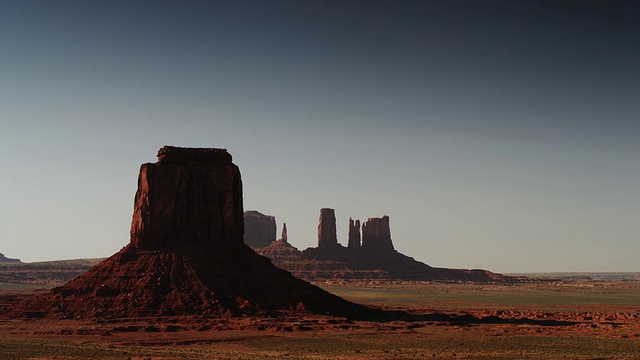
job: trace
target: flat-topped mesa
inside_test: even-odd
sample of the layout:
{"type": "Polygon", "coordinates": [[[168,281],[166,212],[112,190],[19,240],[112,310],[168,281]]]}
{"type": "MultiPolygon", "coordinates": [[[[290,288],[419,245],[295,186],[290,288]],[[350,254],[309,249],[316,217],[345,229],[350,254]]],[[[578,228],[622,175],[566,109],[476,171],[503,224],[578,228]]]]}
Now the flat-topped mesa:
{"type": "Polygon", "coordinates": [[[244,212],[244,243],[253,248],[260,248],[265,247],[276,241],[276,222],[274,216],[264,214],[253,210],[244,212]]]}
{"type": "Polygon", "coordinates": [[[157,156],[160,164],[194,164],[198,163],[203,164],[232,164],[232,156],[227,151],[227,149],[217,148],[190,148],[169,146],[165,146],[159,149],[157,156]]]}
{"type": "Polygon", "coordinates": [[[338,246],[336,230],[336,222],[335,213],[334,209],[328,208],[322,208],[320,211],[320,215],[318,229],[318,248],[321,249],[333,248],[338,246]]]}
{"type": "Polygon", "coordinates": [[[359,249],[361,246],[360,222],[360,221],[355,219],[355,223],[350,217],[349,221],[348,244],[348,249],[359,249]]]}
{"type": "Polygon", "coordinates": [[[369,218],[362,226],[362,249],[368,251],[393,251],[394,249],[390,234],[389,217],[385,215],[381,218],[369,218]]]}
{"type": "Polygon", "coordinates": [[[209,148],[184,148],[165,146],[158,151],[158,162],[143,164],[140,169],[131,228],[131,245],[140,249],[155,250],[181,249],[198,247],[202,250],[214,251],[241,246],[243,242],[242,184],[238,167],[231,162],[231,156],[225,149],[209,148]]]}

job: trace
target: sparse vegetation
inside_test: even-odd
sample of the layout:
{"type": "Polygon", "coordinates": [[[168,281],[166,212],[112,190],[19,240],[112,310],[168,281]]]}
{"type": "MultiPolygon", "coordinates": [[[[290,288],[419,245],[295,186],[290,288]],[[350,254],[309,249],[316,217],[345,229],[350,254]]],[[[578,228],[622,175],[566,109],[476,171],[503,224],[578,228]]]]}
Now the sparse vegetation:
{"type": "Polygon", "coordinates": [[[350,286],[322,285],[328,290],[355,301],[418,313],[449,314],[454,317],[468,315],[480,318],[490,313],[499,315],[504,321],[481,323],[453,323],[445,321],[399,321],[365,322],[323,317],[254,319],[247,317],[215,320],[205,327],[198,318],[127,319],[111,322],[88,322],[44,320],[3,320],[0,324],[0,358],[5,359],[324,359],[422,359],[522,359],[526,358],[543,359],[636,359],[640,353],[640,313],[638,309],[640,282],[572,282],[498,285],[435,284],[423,283],[348,285],[350,286]],[[569,324],[514,323],[509,320],[534,315],[554,319],[573,318],[569,324]]]}

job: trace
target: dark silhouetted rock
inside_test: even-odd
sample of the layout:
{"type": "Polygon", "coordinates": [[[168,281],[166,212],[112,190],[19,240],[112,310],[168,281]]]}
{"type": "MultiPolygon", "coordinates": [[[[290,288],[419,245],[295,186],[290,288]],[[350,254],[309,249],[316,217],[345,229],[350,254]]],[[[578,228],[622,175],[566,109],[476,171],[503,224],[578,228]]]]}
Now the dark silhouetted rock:
{"type": "Polygon", "coordinates": [[[244,243],[254,248],[259,248],[267,246],[276,240],[276,222],[274,216],[265,215],[257,211],[246,211],[244,214],[244,243]]]}
{"type": "Polygon", "coordinates": [[[335,213],[334,209],[326,208],[322,208],[320,211],[320,215],[318,229],[318,248],[322,249],[325,248],[332,248],[338,245],[337,239],[336,226],[336,222],[335,213]]]}
{"type": "Polygon", "coordinates": [[[369,218],[362,226],[362,250],[369,252],[382,252],[393,251],[394,249],[392,242],[390,232],[389,219],[388,215],[381,218],[369,218]]]}
{"type": "Polygon", "coordinates": [[[22,262],[18,259],[7,258],[4,254],[0,253],[0,263],[20,263],[22,262]]]}
{"type": "Polygon", "coordinates": [[[359,249],[361,245],[360,222],[359,220],[355,220],[355,223],[350,217],[349,221],[348,244],[348,249],[359,249]]]}
{"type": "Polygon", "coordinates": [[[280,240],[281,240],[286,243],[288,242],[287,232],[287,228],[286,223],[283,223],[283,227],[280,240]]]}
{"type": "Polygon", "coordinates": [[[478,282],[520,282],[522,278],[502,275],[479,269],[470,270],[460,269],[435,268],[400,253],[394,249],[390,234],[389,217],[371,218],[362,225],[362,244],[360,245],[359,221],[349,220],[349,242],[347,247],[338,244],[336,240],[324,240],[324,233],[332,233],[329,225],[336,223],[333,209],[321,209],[319,229],[319,246],[315,248],[307,248],[299,254],[290,248],[284,249],[279,245],[268,251],[260,251],[260,253],[271,258],[273,263],[298,277],[312,281],[358,280],[393,281],[401,280],[410,281],[478,282]],[[323,233],[321,229],[328,229],[323,233]]]}
{"type": "Polygon", "coordinates": [[[273,265],[270,260],[257,254],[243,243],[243,215],[242,186],[238,167],[231,162],[231,157],[224,149],[199,149],[164,147],[159,152],[159,162],[152,164],[143,164],[140,170],[131,230],[131,241],[125,248],[64,285],[53,289],[48,296],[39,295],[14,306],[9,310],[9,316],[30,316],[64,318],[124,318],[146,316],[272,314],[303,311],[324,314],[354,317],[372,313],[372,309],[351,303],[297,278],[273,265]]]}

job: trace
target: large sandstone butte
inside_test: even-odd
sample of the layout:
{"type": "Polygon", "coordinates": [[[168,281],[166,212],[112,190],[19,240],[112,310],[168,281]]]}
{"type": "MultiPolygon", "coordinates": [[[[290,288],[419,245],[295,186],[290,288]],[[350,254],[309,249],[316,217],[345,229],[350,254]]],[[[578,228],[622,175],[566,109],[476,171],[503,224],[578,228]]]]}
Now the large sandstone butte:
{"type": "Polygon", "coordinates": [[[362,226],[362,235],[360,239],[360,221],[349,219],[349,233],[348,246],[344,247],[337,242],[335,231],[336,225],[334,209],[322,208],[320,217],[318,246],[300,252],[290,244],[278,241],[263,249],[255,249],[259,253],[270,258],[274,264],[301,278],[312,281],[355,280],[370,280],[393,281],[397,280],[414,281],[475,282],[518,282],[524,279],[499,274],[480,269],[453,269],[432,267],[399,252],[393,246],[388,216],[377,218],[369,218],[362,226]]]}
{"type": "Polygon", "coordinates": [[[273,216],[263,214],[257,211],[244,211],[244,243],[253,248],[261,248],[267,246],[276,241],[276,224],[275,217],[273,216]]]}
{"type": "Polygon", "coordinates": [[[223,149],[165,147],[158,152],[158,162],[141,165],[129,244],[120,251],[66,284],[53,289],[49,295],[30,298],[11,309],[8,315],[65,318],[119,318],[164,315],[204,315],[274,314],[284,312],[304,312],[355,317],[371,313],[369,308],[351,303],[297,278],[271,264],[270,260],[255,253],[243,243],[243,208],[242,187],[239,169],[232,162],[231,155],[223,149]]]}

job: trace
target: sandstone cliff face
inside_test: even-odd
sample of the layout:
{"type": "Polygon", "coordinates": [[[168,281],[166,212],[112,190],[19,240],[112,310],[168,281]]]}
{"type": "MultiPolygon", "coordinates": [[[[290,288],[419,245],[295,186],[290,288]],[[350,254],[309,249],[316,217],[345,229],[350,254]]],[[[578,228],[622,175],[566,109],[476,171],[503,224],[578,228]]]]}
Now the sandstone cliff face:
{"type": "Polygon", "coordinates": [[[129,245],[83,274],[60,287],[54,288],[48,296],[33,297],[13,307],[8,315],[65,318],[120,318],[146,316],[271,314],[284,312],[301,311],[352,317],[371,313],[370,309],[344,300],[304,281],[294,278],[291,274],[272,265],[269,259],[257,254],[243,243],[243,210],[241,180],[239,170],[231,161],[231,157],[224,149],[199,149],[164,147],[158,152],[158,163],[141,165],[131,229],[131,240],[129,245]]]}
{"type": "Polygon", "coordinates": [[[361,246],[360,224],[360,220],[354,220],[350,218],[349,221],[348,244],[348,249],[359,249],[361,246]]]}
{"type": "Polygon", "coordinates": [[[369,252],[382,252],[393,251],[394,249],[391,239],[389,221],[389,216],[384,216],[381,218],[370,218],[362,225],[362,249],[369,252]]]}
{"type": "Polygon", "coordinates": [[[243,243],[243,223],[242,186],[238,167],[231,162],[231,155],[223,149],[187,149],[171,147],[163,147],[158,154],[159,162],[145,164],[141,166],[131,228],[131,245],[140,249],[151,250],[181,248],[187,246],[196,246],[209,249],[217,249],[237,246],[243,243]]]}
{"type": "Polygon", "coordinates": [[[335,213],[334,209],[326,208],[322,208],[320,211],[320,215],[318,229],[318,248],[321,249],[328,248],[332,248],[338,245],[337,239],[336,228],[336,222],[335,213]]]}
{"type": "Polygon", "coordinates": [[[260,248],[265,247],[276,241],[276,223],[275,216],[265,215],[257,211],[246,211],[244,214],[244,243],[253,248],[260,248]]]}

